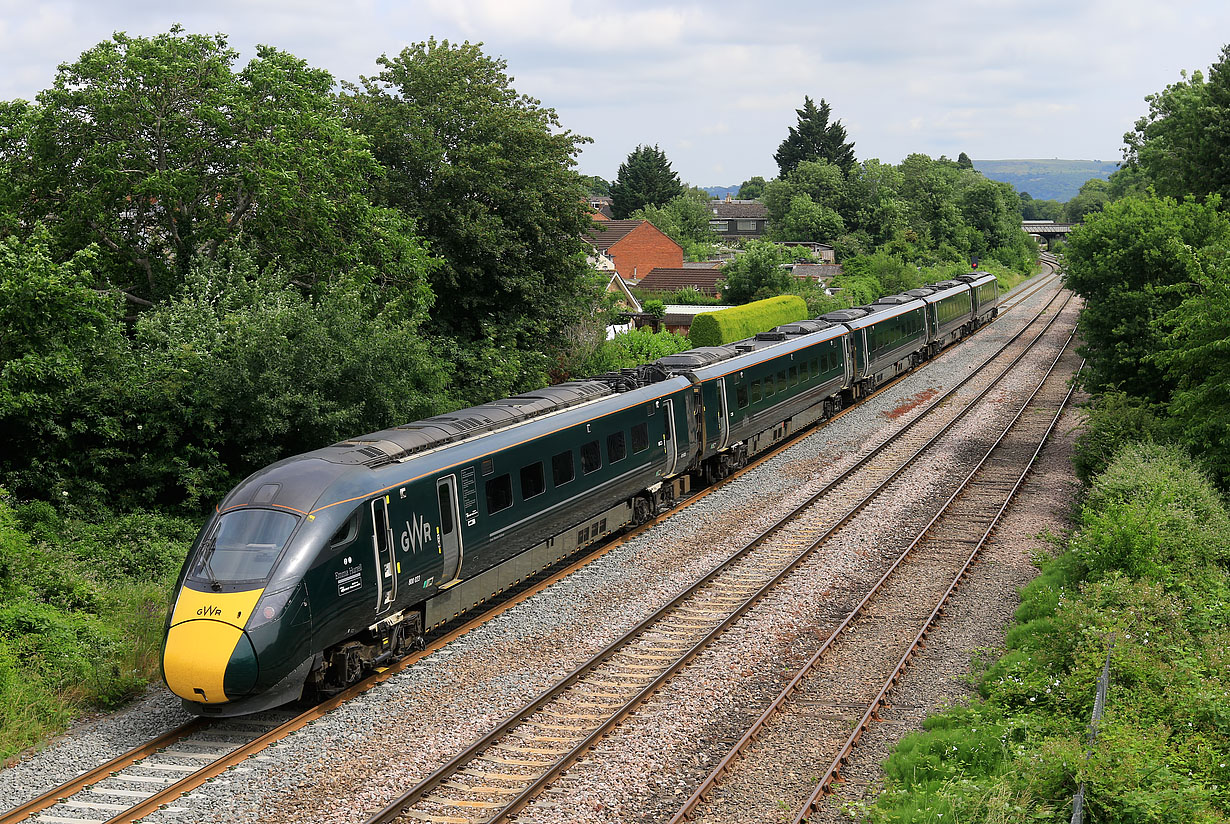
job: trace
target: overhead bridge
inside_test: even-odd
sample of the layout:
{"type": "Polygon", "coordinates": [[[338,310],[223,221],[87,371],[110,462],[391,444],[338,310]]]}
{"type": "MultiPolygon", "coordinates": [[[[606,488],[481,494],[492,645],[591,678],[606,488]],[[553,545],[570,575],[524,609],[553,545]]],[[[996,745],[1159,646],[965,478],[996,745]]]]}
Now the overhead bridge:
{"type": "Polygon", "coordinates": [[[1073,230],[1075,224],[1059,223],[1052,221],[1022,221],[1022,227],[1024,231],[1032,236],[1049,250],[1053,240],[1065,236],[1073,230]]]}

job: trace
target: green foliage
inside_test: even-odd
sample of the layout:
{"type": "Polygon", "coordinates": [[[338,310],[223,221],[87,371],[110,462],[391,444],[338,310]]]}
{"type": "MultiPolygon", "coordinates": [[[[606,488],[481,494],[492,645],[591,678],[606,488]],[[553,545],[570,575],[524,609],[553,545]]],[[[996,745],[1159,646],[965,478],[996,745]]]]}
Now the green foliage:
{"type": "Polygon", "coordinates": [[[746,245],[742,254],[724,265],[722,270],[723,278],[719,283],[722,298],[727,302],[738,304],[782,294],[790,289],[794,279],[787,268],[782,268],[796,261],[797,252],[770,242],[753,240],[746,245]]]}
{"type": "Polygon", "coordinates": [[[687,336],[664,331],[657,332],[645,327],[617,335],[611,340],[603,341],[585,362],[578,376],[591,376],[650,363],[662,357],[684,351],[694,346],[687,336]]]}
{"type": "Polygon", "coordinates": [[[136,693],[157,675],[162,626],[170,588],[198,527],[192,522],[149,513],[133,513],[112,521],[63,519],[44,503],[17,505],[0,489],[0,761],[62,729],[80,708],[107,708],[136,693]]]}
{"type": "Polygon", "coordinates": [[[1158,194],[1179,198],[1190,195],[1230,197],[1230,50],[1227,45],[1210,69],[1207,80],[1199,70],[1168,87],[1162,92],[1148,96],[1149,113],[1136,122],[1134,131],[1124,135],[1126,167],[1139,170],[1145,180],[1158,194]]]}
{"type": "Polygon", "coordinates": [[[715,296],[705,294],[695,287],[685,287],[673,292],[650,292],[639,289],[634,289],[634,293],[641,301],[657,299],[666,304],[691,305],[717,305],[722,303],[721,299],[715,296]]]}
{"type": "Polygon", "coordinates": [[[683,193],[683,188],[667,157],[657,146],[639,145],[619,167],[615,182],[611,185],[612,209],[616,219],[625,219],[647,206],[662,206],[683,193]]]}
{"type": "Polygon", "coordinates": [[[591,225],[581,178],[571,167],[587,139],[562,128],[554,111],[513,89],[503,60],[486,56],[478,46],[430,39],[378,60],[380,72],[342,98],[350,122],[367,140],[386,172],[378,192],[379,202],[407,216],[443,263],[430,271],[431,286],[437,298],[427,329],[450,340],[440,345],[466,366],[456,370],[458,396],[466,403],[488,400],[507,387],[514,391],[538,385],[554,353],[540,351],[596,307],[604,287],[586,265],[584,235],[591,225]]]}
{"type": "Polygon", "coordinates": [[[1055,200],[1033,199],[1028,192],[1021,192],[1020,196],[1021,202],[1021,216],[1023,220],[1049,220],[1055,222],[1063,222],[1065,218],[1065,204],[1055,200]]]}
{"type": "Polygon", "coordinates": [[[652,299],[646,301],[643,305],[643,309],[646,314],[653,318],[655,322],[660,322],[666,314],[665,304],[660,300],[652,299]]]}
{"type": "Polygon", "coordinates": [[[446,372],[419,331],[415,309],[397,293],[354,283],[335,283],[313,300],[277,274],[253,272],[249,261],[241,260],[227,268],[207,263],[191,272],[179,296],[140,316],[134,341],[145,370],[139,386],[133,387],[135,409],[141,410],[129,439],[145,458],[135,469],[145,474],[125,479],[127,488],[146,486],[151,498],[171,504],[183,497],[196,506],[215,500],[244,475],[281,458],[401,421],[420,419],[447,408],[446,372]]]}
{"type": "Polygon", "coordinates": [[[855,165],[854,144],[846,142],[847,134],[839,119],[830,122],[831,108],[823,98],[818,108],[810,97],[805,96],[804,107],[795,111],[798,117],[797,126],[789,128],[788,135],[779,146],[774,158],[778,165],[781,177],[786,179],[802,162],[818,160],[834,164],[845,173],[855,165]]]}
{"type": "Polygon", "coordinates": [[[1064,220],[1073,223],[1079,223],[1090,213],[1102,210],[1110,198],[1110,187],[1106,180],[1099,178],[1093,178],[1083,184],[1077,196],[1064,205],[1064,220]]]}
{"type": "Polygon", "coordinates": [[[648,205],[636,210],[630,217],[647,220],[681,246],[686,260],[705,260],[712,256],[716,248],[713,233],[709,225],[711,214],[708,205],[708,196],[701,190],[689,189],[660,206],[648,205]]]}
{"type": "Polygon", "coordinates": [[[1230,688],[1226,641],[1230,641],[1230,516],[1223,501],[1182,452],[1156,445],[1126,446],[1094,483],[1069,550],[1045,564],[1041,575],[1023,590],[1016,625],[1008,633],[1005,654],[979,677],[980,700],[927,719],[924,733],[907,737],[886,763],[890,787],[867,811],[870,821],[974,820],[1066,820],[1077,782],[1087,783],[1087,812],[1095,821],[1223,821],[1230,810],[1226,781],[1230,774],[1230,716],[1224,706],[1230,688]],[[1111,680],[1106,709],[1091,756],[1086,757],[1085,733],[1107,648],[1111,649],[1111,680]]]}
{"type": "Polygon", "coordinates": [[[1102,212],[1089,215],[1085,223],[1068,237],[1065,280],[1069,286],[1086,300],[1080,319],[1088,361],[1086,384],[1096,391],[1116,387],[1138,398],[1154,402],[1166,401],[1178,383],[1172,371],[1168,373],[1152,355],[1166,348],[1166,337],[1174,330],[1175,316],[1170,313],[1192,292],[1191,285],[1207,264],[1206,258],[1222,255],[1217,249],[1230,242],[1230,222],[1218,211],[1216,203],[1204,204],[1152,197],[1132,198],[1110,203],[1102,212]]]}
{"type": "Polygon", "coordinates": [[[766,185],[766,181],[764,177],[760,176],[754,176],[742,183],[735,199],[746,200],[753,200],[758,199],[763,195],[766,185]]]}
{"type": "MultiPolygon", "coordinates": [[[[243,244],[262,263],[276,260],[282,269],[308,284],[372,263],[372,214],[366,191],[380,170],[362,138],[343,126],[330,74],[265,45],[240,72],[233,69],[237,54],[222,36],[187,35],[177,28],[149,39],[119,34],[83,53],[75,63],[60,65],[53,87],[40,93],[36,105],[9,105],[0,120],[21,120],[21,129],[0,144],[0,189],[25,226],[44,220],[53,233],[57,253],[67,255],[92,243],[99,245],[96,285],[115,284],[139,303],[171,295],[197,256],[214,256],[228,244],[243,244]]],[[[422,272],[411,260],[396,277],[420,280],[422,272]]]]}
{"type": "Polygon", "coordinates": [[[588,194],[592,196],[609,196],[610,192],[610,183],[598,176],[585,175],[581,175],[580,179],[588,194]]]}
{"type": "Polygon", "coordinates": [[[1134,398],[1122,392],[1108,391],[1095,398],[1088,406],[1088,413],[1083,430],[1077,437],[1073,462],[1077,477],[1086,484],[1105,471],[1116,453],[1126,444],[1138,442],[1163,442],[1167,439],[1164,412],[1158,406],[1134,398]]]}
{"type": "Polygon", "coordinates": [[[694,318],[690,332],[690,337],[694,346],[714,346],[744,339],[782,324],[793,322],[809,317],[806,302],[798,296],[786,295],[765,299],[719,311],[699,314],[694,318]]]}

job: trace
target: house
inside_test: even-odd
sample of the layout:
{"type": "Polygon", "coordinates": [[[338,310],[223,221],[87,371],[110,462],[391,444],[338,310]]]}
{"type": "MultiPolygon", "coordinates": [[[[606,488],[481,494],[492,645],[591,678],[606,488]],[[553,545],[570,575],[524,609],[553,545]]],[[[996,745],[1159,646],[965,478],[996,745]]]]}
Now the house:
{"type": "MultiPolygon", "coordinates": [[[[617,296],[615,303],[624,309],[631,316],[640,314],[643,310],[641,304],[631,292],[627,285],[619,275],[612,271],[611,277],[607,285],[606,291],[617,296]]],[[[611,340],[618,334],[630,331],[635,326],[630,316],[625,322],[607,326],[606,339],[611,340]]]]}
{"type": "MultiPolygon", "coordinates": [[[[683,264],[683,251],[681,247],[646,220],[611,220],[603,222],[595,222],[588,239],[596,251],[596,258],[606,258],[625,281],[635,284],[656,267],[668,267],[681,268],[683,264]]],[[[599,262],[597,268],[607,268],[599,262]]]]}
{"type": "Polygon", "coordinates": [[[710,228],[725,241],[733,241],[741,239],[762,237],[767,233],[768,215],[767,207],[758,200],[735,200],[729,196],[724,200],[711,200],[708,205],[712,213],[710,220],[710,228]]]}
{"type": "Polygon", "coordinates": [[[594,214],[594,219],[599,220],[614,220],[613,207],[613,200],[609,196],[591,195],[588,199],[588,203],[589,207],[594,214]]]}
{"type": "Polygon", "coordinates": [[[650,271],[637,285],[642,291],[663,292],[672,292],[691,287],[706,295],[714,296],[718,294],[717,282],[722,279],[722,271],[717,268],[693,268],[677,267],[659,267],[650,271]]]}

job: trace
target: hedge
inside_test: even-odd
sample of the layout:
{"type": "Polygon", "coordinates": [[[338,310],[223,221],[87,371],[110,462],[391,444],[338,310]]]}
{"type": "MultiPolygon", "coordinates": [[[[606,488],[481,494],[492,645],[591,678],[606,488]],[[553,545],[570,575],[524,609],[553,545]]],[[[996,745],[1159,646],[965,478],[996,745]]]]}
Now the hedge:
{"type": "Polygon", "coordinates": [[[688,333],[694,346],[714,346],[744,339],[782,324],[794,322],[808,317],[807,305],[803,298],[793,295],[783,295],[713,312],[697,314],[688,333]]]}

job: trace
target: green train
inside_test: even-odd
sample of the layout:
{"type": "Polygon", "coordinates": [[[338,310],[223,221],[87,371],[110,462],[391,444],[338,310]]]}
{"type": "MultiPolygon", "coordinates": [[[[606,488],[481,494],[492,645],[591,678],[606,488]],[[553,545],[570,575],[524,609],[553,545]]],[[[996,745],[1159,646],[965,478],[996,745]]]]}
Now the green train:
{"type": "Polygon", "coordinates": [[[421,644],[424,634],[576,551],[631,525],[643,523],[691,492],[694,484],[716,481],[796,431],[823,419],[973,331],[998,313],[998,289],[992,275],[972,274],[856,308],[786,325],[734,344],[693,349],[633,370],[563,384],[371,433],[277,462],[242,481],[217,507],[185,559],[168,617],[162,659],[165,682],[193,713],[222,717],[250,713],[297,699],[307,690],[334,692],[421,644]]]}

